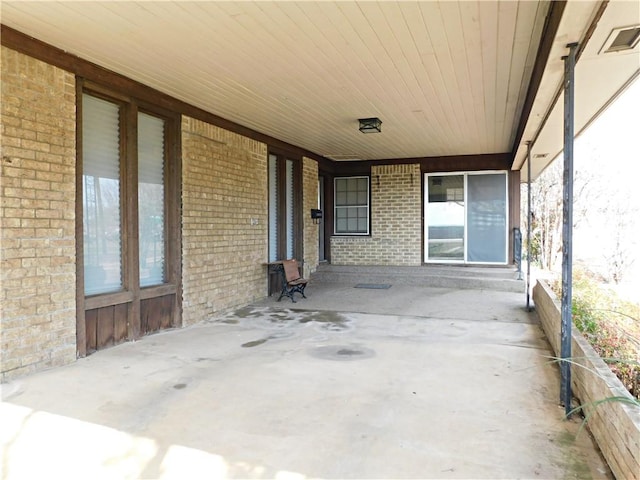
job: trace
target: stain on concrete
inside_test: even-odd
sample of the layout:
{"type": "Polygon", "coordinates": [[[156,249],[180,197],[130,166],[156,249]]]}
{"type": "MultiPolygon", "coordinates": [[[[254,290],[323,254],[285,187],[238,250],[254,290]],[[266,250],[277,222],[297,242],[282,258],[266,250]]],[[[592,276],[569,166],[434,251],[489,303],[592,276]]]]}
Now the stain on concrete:
{"type": "Polygon", "coordinates": [[[245,324],[244,320],[250,321],[249,325],[253,324],[252,320],[257,320],[262,326],[277,327],[278,329],[292,327],[298,324],[303,324],[316,323],[321,330],[336,332],[341,332],[353,329],[352,321],[347,315],[333,311],[309,311],[298,309],[280,309],[251,306],[247,306],[234,311],[212,322],[232,325],[245,324]]]}
{"type": "Polygon", "coordinates": [[[241,345],[241,347],[246,348],[256,347],[265,343],[270,339],[270,337],[266,337],[268,338],[265,338],[248,342],[245,343],[241,345]]]}
{"type": "Polygon", "coordinates": [[[303,324],[314,322],[321,324],[322,329],[330,331],[342,331],[351,329],[351,321],[344,315],[337,312],[329,311],[323,311],[321,312],[300,312],[302,317],[298,321],[303,324]]]}
{"type": "Polygon", "coordinates": [[[564,470],[562,477],[565,480],[573,479],[577,478],[587,480],[598,478],[613,480],[615,478],[600,455],[585,455],[584,452],[594,448],[595,442],[591,436],[586,431],[576,434],[575,431],[582,419],[577,416],[569,420],[564,420],[566,430],[547,434],[548,441],[555,445],[556,450],[550,459],[553,464],[557,467],[564,470]]]}
{"type": "Polygon", "coordinates": [[[258,308],[250,306],[246,306],[230,312],[220,317],[215,318],[207,320],[206,323],[214,323],[235,324],[239,324],[241,320],[246,319],[259,318],[263,316],[265,309],[263,308],[258,308]]]}
{"type": "Polygon", "coordinates": [[[258,309],[251,306],[247,306],[234,311],[231,315],[242,319],[247,318],[255,318],[259,317],[263,315],[262,309],[258,309]]]}
{"type": "Polygon", "coordinates": [[[173,388],[178,390],[185,389],[187,385],[186,383],[179,383],[174,385],[173,384],[173,388]]]}
{"type": "Polygon", "coordinates": [[[593,478],[591,469],[589,465],[581,454],[579,447],[578,449],[579,440],[574,434],[568,431],[558,433],[556,437],[556,442],[564,452],[565,464],[567,466],[567,470],[565,474],[565,479],[574,478],[589,480],[593,478]]]}
{"type": "Polygon", "coordinates": [[[314,348],[309,351],[310,355],[314,357],[328,360],[343,361],[351,361],[371,358],[375,356],[375,351],[369,348],[358,346],[330,345],[332,346],[323,346],[314,348]]]}
{"type": "Polygon", "coordinates": [[[269,337],[269,339],[283,339],[292,337],[296,335],[296,333],[292,331],[285,331],[279,330],[281,331],[276,331],[272,333],[269,337]]]}
{"type": "Polygon", "coordinates": [[[199,357],[195,360],[198,362],[216,362],[220,360],[216,358],[206,357],[199,357]]]}
{"type": "Polygon", "coordinates": [[[338,356],[339,355],[351,356],[356,355],[362,355],[365,353],[364,352],[360,350],[351,349],[345,348],[347,349],[341,349],[336,352],[338,356]]]}
{"type": "Polygon", "coordinates": [[[267,319],[271,324],[275,324],[279,327],[286,326],[286,324],[294,321],[296,319],[287,311],[282,311],[278,312],[273,312],[269,313],[267,319]]]}
{"type": "Polygon", "coordinates": [[[242,344],[241,347],[245,348],[249,348],[258,346],[263,344],[270,340],[284,339],[294,336],[294,332],[286,331],[277,331],[268,336],[261,339],[255,340],[242,344]]]}

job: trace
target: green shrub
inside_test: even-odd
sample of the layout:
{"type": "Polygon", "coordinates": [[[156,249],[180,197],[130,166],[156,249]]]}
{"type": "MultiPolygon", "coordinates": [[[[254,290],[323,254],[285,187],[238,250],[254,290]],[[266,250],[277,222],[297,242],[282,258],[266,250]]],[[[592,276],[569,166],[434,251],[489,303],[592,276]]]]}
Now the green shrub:
{"type": "Polygon", "coordinates": [[[572,316],[575,327],[587,337],[591,337],[596,336],[599,330],[599,320],[590,307],[589,302],[581,298],[574,298],[572,304],[572,316]]]}
{"type": "MultiPolygon", "coordinates": [[[[621,300],[615,293],[603,287],[591,276],[583,270],[577,270],[574,274],[573,282],[572,315],[574,324],[596,351],[609,365],[612,370],[634,397],[640,398],[640,305],[621,300]]],[[[561,283],[557,281],[553,283],[552,288],[558,297],[561,297],[561,283]]]]}

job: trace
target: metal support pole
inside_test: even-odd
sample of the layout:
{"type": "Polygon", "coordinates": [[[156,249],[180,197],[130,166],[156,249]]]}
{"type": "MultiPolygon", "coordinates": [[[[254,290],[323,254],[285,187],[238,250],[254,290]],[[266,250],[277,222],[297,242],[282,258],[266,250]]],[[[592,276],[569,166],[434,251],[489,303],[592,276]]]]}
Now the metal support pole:
{"type": "Polygon", "coordinates": [[[563,57],[564,63],[564,159],[563,186],[563,225],[562,248],[562,288],[561,311],[561,403],[565,408],[565,413],[568,417],[571,410],[572,391],[571,386],[571,364],[565,360],[570,358],[572,354],[572,337],[571,333],[572,321],[572,244],[573,222],[573,154],[574,130],[574,80],[575,60],[578,43],[568,44],[569,55],[563,57]]]}
{"type": "Polygon", "coordinates": [[[531,288],[530,283],[531,261],[531,224],[532,220],[531,201],[531,142],[527,140],[527,263],[526,286],[526,305],[527,311],[531,311],[530,302],[530,292],[531,288]]]}

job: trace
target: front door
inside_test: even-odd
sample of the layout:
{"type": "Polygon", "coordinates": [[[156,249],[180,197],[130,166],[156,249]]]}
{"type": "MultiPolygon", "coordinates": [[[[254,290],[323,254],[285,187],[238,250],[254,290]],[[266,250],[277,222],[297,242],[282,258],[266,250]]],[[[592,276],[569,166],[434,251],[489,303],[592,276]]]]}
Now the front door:
{"type": "Polygon", "coordinates": [[[457,263],[507,264],[507,172],[469,172],[450,174],[425,174],[425,262],[457,263]]]}

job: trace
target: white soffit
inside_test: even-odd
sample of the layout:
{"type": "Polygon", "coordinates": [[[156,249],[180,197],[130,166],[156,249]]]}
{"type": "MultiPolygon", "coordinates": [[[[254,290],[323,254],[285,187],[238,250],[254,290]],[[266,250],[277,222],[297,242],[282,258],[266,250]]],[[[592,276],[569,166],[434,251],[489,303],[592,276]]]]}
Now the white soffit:
{"type": "Polygon", "coordinates": [[[549,4],[545,1],[319,2],[26,2],[2,0],[1,4],[3,24],[227,119],[311,151],[333,158],[379,159],[511,152],[549,4]],[[378,117],[383,121],[381,134],[363,135],[358,130],[357,118],[378,117]]]}
{"type": "MultiPolygon", "coordinates": [[[[577,135],[592,122],[595,116],[612,101],[631,80],[640,74],[640,45],[636,44],[633,49],[606,53],[600,52],[615,28],[633,26],[640,24],[640,6],[639,2],[614,0],[608,3],[591,37],[586,44],[575,68],[575,122],[574,131],[577,135]]],[[[544,115],[542,107],[533,111],[519,147],[514,165],[515,170],[522,166],[522,180],[527,181],[526,162],[526,140],[537,138],[532,146],[532,180],[536,178],[563,149],[563,132],[564,96],[561,92],[543,127],[538,131],[534,130],[536,120],[544,115]]],[[[549,76],[557,77],[554,95],[563,88],[564,62],[560,58],[568,52],[566,44],[582,40],[585,32],[562,30],[565,25],[561,24],[560,35],[548,62],[555,64],[548,70],[549,76]]],[[[589,16],[588,7],[598,7],[592,2],[568,2],[562,19],[573,20],[579,15],[589,16]]],[[[541,94],[551,95],[553,82],[549,81],[545,86],[545,90],[540,89],[541,94]]],[[[546,97],[541,103],[543,107],[548,101],[546,97]]]]}

